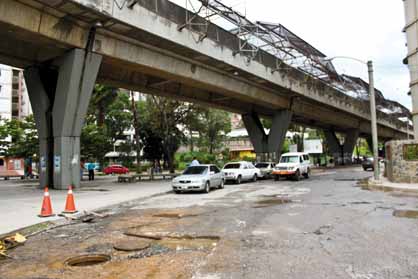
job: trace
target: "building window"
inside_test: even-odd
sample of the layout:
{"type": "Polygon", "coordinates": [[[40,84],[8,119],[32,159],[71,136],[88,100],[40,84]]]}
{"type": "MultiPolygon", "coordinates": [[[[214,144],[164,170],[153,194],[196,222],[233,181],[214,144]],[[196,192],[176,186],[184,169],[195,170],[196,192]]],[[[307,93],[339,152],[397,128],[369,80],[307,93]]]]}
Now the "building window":
{"type": "Polygon", "coordinates": [[[0,167],[4,166],[4,160],[2,159],[0,159],[0,167]]]}
{"type": "Polygon", "coordinates": [[[418,161],[418,144],[405,144],[403,147],[403,156],[404,160],[413,161],[418,161]]]}

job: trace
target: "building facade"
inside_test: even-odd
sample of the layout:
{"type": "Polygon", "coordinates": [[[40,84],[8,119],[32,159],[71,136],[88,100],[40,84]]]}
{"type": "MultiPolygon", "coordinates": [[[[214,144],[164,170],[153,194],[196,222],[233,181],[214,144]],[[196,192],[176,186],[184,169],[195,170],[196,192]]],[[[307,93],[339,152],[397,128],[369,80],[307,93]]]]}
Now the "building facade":
{"type": "Polygon", "coordinates": [[[12,119],[22,119],[31,114],[32,114],[32,111],[26,86],[23,76],[23,70],[0,64],[0,118],[9,120],[12,119]]]}

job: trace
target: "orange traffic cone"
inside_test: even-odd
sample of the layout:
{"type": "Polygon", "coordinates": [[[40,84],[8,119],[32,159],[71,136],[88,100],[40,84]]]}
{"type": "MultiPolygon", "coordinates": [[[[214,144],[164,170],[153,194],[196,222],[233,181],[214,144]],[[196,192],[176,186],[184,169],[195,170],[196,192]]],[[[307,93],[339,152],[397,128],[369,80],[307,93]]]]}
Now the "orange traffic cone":
{"type": "Polygon", "coordinates": [[[68,189],[68,192],[66,201],[65,210],[62,212],[69,214],[76,213],[77,211],[75,207],[74,197],[73,195],[72,186],[70,185],[68,189]]]}
{"type": "Polygon", "coordinates": [[[52,209],[50,197],[48,190],[48,187],[45,187],[44,194],[43,202],[42,204],[41,211],[40,215],[37,216],[42,217],[48,217],[56,215],[54,213],[53,215],[52,209]]]}

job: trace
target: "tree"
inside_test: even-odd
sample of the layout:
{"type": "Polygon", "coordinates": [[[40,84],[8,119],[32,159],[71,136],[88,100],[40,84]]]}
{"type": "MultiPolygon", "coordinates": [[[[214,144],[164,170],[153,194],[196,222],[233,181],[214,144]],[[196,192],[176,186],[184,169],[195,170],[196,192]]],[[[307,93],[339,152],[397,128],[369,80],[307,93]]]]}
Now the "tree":
{"type": "Polygon", "coordinates": [[[105,117],[110,105],[117,99],[118,95],[118,91],[115,87],[110,87],[98,84],[96,84],[90,101],[88,115],[93,116],[95,121],[97,121],[97,126],[103,127],[105,121],[105,117]]]}
{"type": "Polygon", "coordinates": [[[119,139],[125,139],[124,132],[132,128],[132,115],[129,95],[125,92],[121,92],[113,88],[100,85],[96,85],[89,106],[88,111],[82,131],[81,138],[81,154],[85,157],[97,160],[102,166],[104,162],[104,157],[106,153],[113,149],[114,143],[119,139]]]}
{"type": "Polygon", "coordinates": [[[7,120],[2,120],[3,124],[0,127],[0,154],[5,156],[14,157],[29,158],[38,153],[39,151],[39,144],[35,121],[34,120],[33,115],[31,115],[22,120],[15,119],[7,120]]]}
{"type": "Polygon", "coordinates": [[[203,113],[202,117],[201,134],[200,141],[203,147],[207,148],[208,152],[211,154],[213,154],[215,150],[220,148],[225,141],[226,135],[228,133],[231,131],[231,127],[230,114],[227,112],[215,109],[206,109],[203,113]]]}
{"type": "Polygon", "coordinates": [[[160,140],[164,159],[170,172],[174,172],[174,155],[182,142],[185,142],[185,137],[183,132],[179,127],[185,127],[185,124],[190,117],[190,115],[194,110],[194,105],[162,97],[153,96],[151,95],[147,100],[146,108],[147,112],[146,120],[149,124],[152,131],[148,130],[151,133],[147,136],[152,136],[152,143],[157,145],[160,140]]]}

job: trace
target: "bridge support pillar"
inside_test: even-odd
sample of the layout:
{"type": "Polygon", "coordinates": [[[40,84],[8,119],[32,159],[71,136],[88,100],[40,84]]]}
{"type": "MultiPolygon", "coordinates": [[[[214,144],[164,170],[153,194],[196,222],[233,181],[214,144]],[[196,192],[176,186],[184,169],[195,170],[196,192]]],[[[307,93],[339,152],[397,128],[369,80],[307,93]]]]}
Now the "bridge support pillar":
{"type": "Polygon", "coordinates": [[[80,183],[80,137],[82,128],[92,92],[95,84],[102,56],[79,49],[74,49],[63,56],[47,63],[27,68],[24,73],[38,131],[40,146],[40,187],[48,186],[57,189],[66,189],[71,184],[75,187],[79,187],[80,183]]]}
{"type": "Polygon", "coordinates": [[[329,130],[324,130],[325,138],[330,152],[333,157],[334,161],[336,165],[343,165],[352,163],[352,155],[358,138],[359,132],[357,129],[351,129],[346,132],[344,139],[344,143],[342,145],[334,132],[329,130]]]}
{"type": "Polygon", "coordinates": [[[249,137],[253,145],[258,161],[278,161],[285,138],[292,116],[292,112],[289,110],[280,110],[275,113],[272,120],[272,126],[269,134],[266,134],[263,126],[257,114],[253,113],[242,115],[243,122],[248,132],[249,137]]]}

